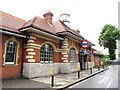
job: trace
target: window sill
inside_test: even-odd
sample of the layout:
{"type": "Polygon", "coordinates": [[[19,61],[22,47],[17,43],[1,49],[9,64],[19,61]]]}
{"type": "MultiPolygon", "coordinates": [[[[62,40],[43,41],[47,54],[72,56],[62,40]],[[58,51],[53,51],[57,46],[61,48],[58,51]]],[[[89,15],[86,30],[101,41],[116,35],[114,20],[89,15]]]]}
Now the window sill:
{"type": "Polygon", "coordinates": [[[76,63],[78,62],[72,61],[69,62],[72,63],[76,63]]]}
{"type": "Polygon", "coordinates": [[[48,62],[40,61],[41,64],[50,64],[55,62],[52,61],[48,62]]]}
{"type": "Polygon", "coordinates": [[[4,68],[6,66],[18,66],[18,64],[3,64],[4,68]]]}

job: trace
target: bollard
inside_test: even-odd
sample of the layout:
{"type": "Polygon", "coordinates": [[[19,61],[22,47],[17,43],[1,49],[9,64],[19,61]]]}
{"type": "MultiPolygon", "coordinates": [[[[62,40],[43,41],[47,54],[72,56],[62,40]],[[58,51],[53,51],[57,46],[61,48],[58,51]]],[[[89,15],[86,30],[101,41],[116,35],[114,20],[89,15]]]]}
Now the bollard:
{"type": "Polygon", "coordinates": [[[54,87],[54,69],[52,69],[52,75],[51,86],[54,87]]]}
{"type": "Polygon", "coordinates": [[[103,65],[103,70],[104,68],[104,63],[103,65]]]}
{"type": "Polygon", "coordinates": [[[100,67],[98,63],[98,71],[100,71],[100,67]]]}
{"type": "Polygon", "coordinates": [[[106,62],[106,66],[107,68],[107,64],[106,62]]]}
{"type": "Polygon", "coordinates": [[[92,64],[90,64],[90,72],[92,75],[92,64]]]}
{"type": "Polygon", "coordinates": [[[78,78],[80,78],[80,66],[78,66],[78,78]]]}

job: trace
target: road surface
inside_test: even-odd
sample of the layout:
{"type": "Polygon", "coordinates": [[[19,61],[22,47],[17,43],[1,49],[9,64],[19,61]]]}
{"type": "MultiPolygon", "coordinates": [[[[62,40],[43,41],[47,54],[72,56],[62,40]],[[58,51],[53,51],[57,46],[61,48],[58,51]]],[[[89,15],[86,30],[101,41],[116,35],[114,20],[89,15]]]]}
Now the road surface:
{"type": "Polygon", "coordinates": [[[120,82],[119,83],[118,80],[120,81],[120,76],[118,78],[118,75],[120,75],[120,65],[119,66],[117,65],[113,65],[108,67],[110,68],[105,71],[90,78],[85,80],[86,81],[83,81],[74,85],[69,87],[69,89],[72,88],[107,88],[105,89],[107,90],[108,87],[108,89],[111,88],[118,88],[116,89],[120,88],[120,84],[119,86],[120,82]]]}

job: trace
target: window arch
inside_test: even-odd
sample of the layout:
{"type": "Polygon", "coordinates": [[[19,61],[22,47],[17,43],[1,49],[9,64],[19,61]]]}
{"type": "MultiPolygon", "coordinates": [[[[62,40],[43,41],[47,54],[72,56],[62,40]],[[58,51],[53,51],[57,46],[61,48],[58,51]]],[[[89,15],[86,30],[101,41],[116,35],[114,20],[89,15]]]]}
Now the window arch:
{"type": "Polygon", "coordinates": [[[6,47],[5,51],[6,49],[5,60],[5,64],[16,64],[17,50],[18,45],[15,41],[10,40],[6,43],[6,47]]]}
{"type": "Polygon", "coordinates": [[[76,50],[73,48],[71,48],[70,51],[70,62],[76,62],[76,50]]]}
{"type": "Polygon", "coordinates": [[[54,56],[54,51],[53,47],[49,44],[45,44],[41,47],[40,52],[40,59],[41,61],[39,62],[53,62],[54,56]]]}

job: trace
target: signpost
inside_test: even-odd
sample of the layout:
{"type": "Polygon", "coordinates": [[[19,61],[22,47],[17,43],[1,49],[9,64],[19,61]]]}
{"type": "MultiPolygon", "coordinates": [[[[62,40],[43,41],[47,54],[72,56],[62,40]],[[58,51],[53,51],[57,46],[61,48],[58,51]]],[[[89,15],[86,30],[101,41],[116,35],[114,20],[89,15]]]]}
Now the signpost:
{"type": "Polygon", "coordinates": [[[88,40],[83,40],[81,46],[82,44],[82,48],[87,49],[89,45],[89,44],[88,40]]]}

